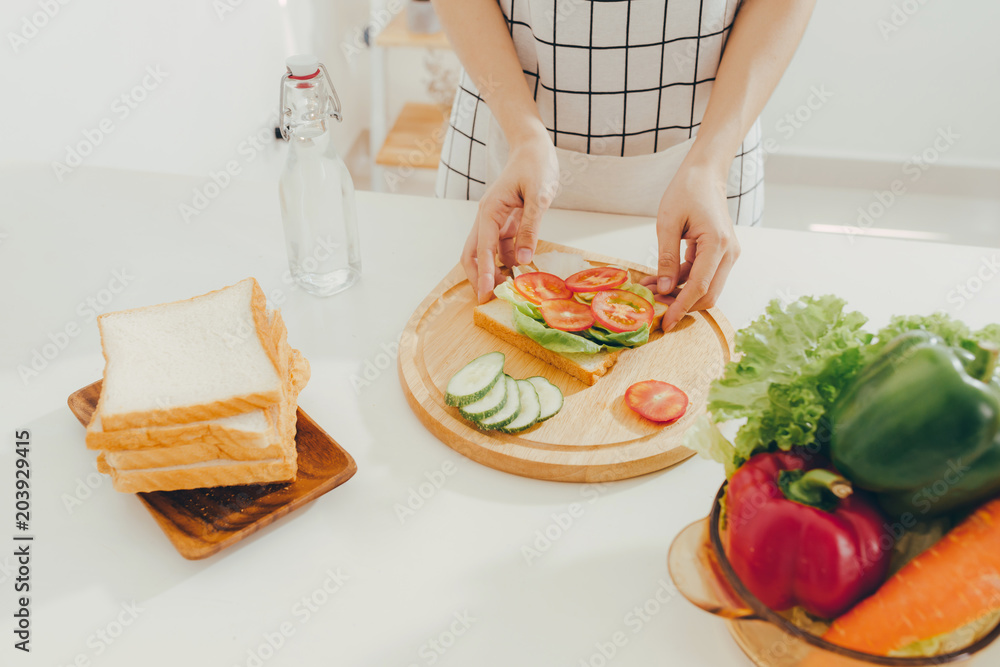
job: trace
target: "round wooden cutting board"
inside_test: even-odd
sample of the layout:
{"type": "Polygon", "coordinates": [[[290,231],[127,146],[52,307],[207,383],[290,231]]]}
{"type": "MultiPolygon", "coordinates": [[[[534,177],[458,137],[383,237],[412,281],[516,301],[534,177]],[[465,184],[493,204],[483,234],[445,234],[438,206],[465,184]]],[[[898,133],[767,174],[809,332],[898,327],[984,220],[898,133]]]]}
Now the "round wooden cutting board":
{"type": "MultiPolygon", "coordinates": [[[[398,368],[401,382],[409,404],[424,425],[445,444],[469,458],[496,469],[532,478],[577,482],[601,482],[628,478],[659,470],[682,461],[694,453],[681,445],[685,431],[705,410],[709,383],[720,374],[732,355],[734,329],[717,308],[689,315],[669,334],[654,333],[646,345],[623,352],[611,370],[591,387],[474,325],[472,312],[478,301],[460,265],[455,267],[418,307],[401,336],[398,368]],[[506,355],[505,373],[519,379],[541,374],[564,391],[565,405],[556,416],[536,427],[514,435],[480,431],[444,402],[444,389],[452,375],[475,357],[498,349],[506,355]],[[682,388],[692,401],[684,418],[664,427],[639,417],[624,404],[624,393],[632,383],[649,379],[663,380],[682,388]]],[[[643,274],[653,273],[649,268],[543,241],[536,252],[557,250],[579,254],[593,263],[615,264],[643,274]]]]}

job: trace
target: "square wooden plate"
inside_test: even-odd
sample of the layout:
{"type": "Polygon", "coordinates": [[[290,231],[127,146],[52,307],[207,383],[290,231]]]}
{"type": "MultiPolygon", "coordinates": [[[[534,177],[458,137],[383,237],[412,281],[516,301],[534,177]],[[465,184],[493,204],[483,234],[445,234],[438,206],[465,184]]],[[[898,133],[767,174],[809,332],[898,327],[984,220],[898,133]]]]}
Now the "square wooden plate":
{"type": "MultiPolygon", "coordinates": [[[[357,469],[354,459],[305,413],[298,408],[296,441],[298,460],[298,477],[293,483],[237,486],[136,494],[183,557],[193,560],[206,558],[236,543],[298,508],[312,501],[350,479],[357,469]]],[[[101,388],[101,380],[79,390],[68,397],[69,408],[84,426],[88,425],[96,407],[101,388]]]]}

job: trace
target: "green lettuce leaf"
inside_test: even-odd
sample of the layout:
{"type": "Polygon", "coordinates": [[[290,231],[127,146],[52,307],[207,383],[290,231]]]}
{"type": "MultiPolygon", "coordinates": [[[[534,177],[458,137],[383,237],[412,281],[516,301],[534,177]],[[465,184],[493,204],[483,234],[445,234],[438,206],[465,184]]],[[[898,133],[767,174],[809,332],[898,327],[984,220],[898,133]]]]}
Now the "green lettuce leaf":
{"type": "MultiPolygon", "coordinates": [[[[644,324],[638,331],[618,333],[612,332],[598,325],[594,326],[584,332],[584,335],[608,348],[624,347],[629,348],[640,346],[648,342],[649,338],[649,326],[644,324]]],[[[618,288],[624,290],[632,292],[653,303],[653,292],[645,287],[636,283],[628,282],[618,288]]],[[[589,304],[596,292],[584,293],[589,299],[578,299],[589,304]]],[[[581,296],[581,293],[574,296],[581,296]]]]}
{"type": "Polygon", "coordinates": [[[991,324],[986,327],[975,334],[975,336],[980,342],[994,344],[992,345],[1000,346],[1000,324],[991,324]]]}
{"type": "Polygon", "coordinates": [[[716,421],[747,418],[736,437],[735,448],[736,464],[741,463],[757,452],[777,448],[787,450],[794,446],[808,446],[825,437],[823,419],[827,410],[863,365],[866,358],[862,350],[873,337],[861,329],[867,320],[858,312],[844,312],[845,301],[833,296],[805,297],[784,307],[776,299],[768,305],[764,315],[736,335],[736,349],[743,356],[727,364],[723,378],[714,382],[710,390],[708,408],[716,421]]]}
{"type": "Polygon", "coordinates": [[[684,446],[694,451],[704,458],[718,462],[724,465],[727,479],[731,477],[737,468],[738,462],[733,445],[728,441],[708,415],[702,415],[689,427],[684,437],[684,446]]]}
{"type": "Polygon", "coordinates": [[[516,310],[529,317],[543,323],[543,318],[536,305],[525,299],[521,295],[517,293],[513,285],[513,281],[509,279],[494,288],[494,295],[500,299],[512,304],[516,310]]]}
{"type": "Polygon", "coordinates": [[[888,652],[890,657],[929,657],[960,650],[967,647],[990,632],[996,625],[1000,616],[1000,611],[993,611],[949,633],[922,640],[918,640],[901,648],[888,652]]]}
{"type": "Polygon", "coordinates": [[[553,329],[527,315],[519,308],[515,307],[513,311],[513,318],[517,331],[528,337],[543,347],[557,353],[585,353],[592,354],[600,351],[602,347],[593,341],[573,333],[553,329]]]}
{"type": "MultiPolygon", "coordinates": [[[[934,334],[944,340],[948,345],[968,350],[981,359],[988,354],[981,346],[1000,346],[1000,324],[991,324],[977,331],[973,331],[965,324],[942,312],[924,316],[896,316],[891,319],[889,324],[877,333],[875,342],[866,350],[869,360],[878,355],[886,345],[897,336],[908,331],[923,330],[934,334]]],[[[998,366],[994,375],[994,381],[1000,382],[1000,366],[998,366]]]]}
{"type": "Polygon", "coordinates": [[[974,336],[968,326],[944,313],[939,312],[925,316],[894,316],[888,325],[882,328],[877,334],[877,340],[868,350],[870,357],[878,354],[886,344],[902,333],[915,330],[924,330],[940,336],[949,346],[961,346],[964,342],[972,340],[974,336]]]}
{"type": "Polygon", "coordinates": [[[653,293],[649,288],[637,283],[627,282],[618,288],[627,291],[634,293],[655,305],[655,302],[653,293]]]}
{"type": "MultiPolygon", "coordinates": [[[[639,284],[628,281],[617,288],[623,290],[632,292],[642,297],[651,303],[655,303],[653,292],[648,288],[639,284]]],[[[574,298],[582,303],[590,305],[595,295],[599,292],[579,292],[574,294],[574,298]]]]}
{"type": "Polygon", "coordinates": [[[645,323],[640,329],[633,332],[614,333],[602,327],[595,325],[583,332],[587,337],[606,347],[623,347],[630,348],[645,344],[649,339],[649,327],[645,323]]]}
{"type": "MultiPolygon", "coordinates": [[[[697,424],[689,433],[689,447],[727,465],[727,472],[740,465],[757,452],[827,443],[829,436],[826,415],[831,407],[864,366],[877,356],[891,340],[908,331],[923,330],[936,334],[950,345],[984,355],[981,344],[1000,345],[1000,325],[993,324],[977,331],[944,313],[921,316],[896,316],[874,336],[862,329],[867,319],[858,312],[844,312],[845,301],[833,296],[803,298],[784,306],[773,300],[759,319],[736,334],[736,351],[742,355],[727,365],[723,377],[713,382],[709,392],[708,409],[715,423],[738,419],[744,420],[731,446],[719,432],[697,424]]],[[[1000,388],[999,368],[992,381],[1000,388]]]]}
{"type": "MultiPolygon", "coordinates": [[[[508,279],[494,289],[495,296],[511,304],[514,309],[514,318],[518,331],[550,350],[562,353],[595,353],[604,348],[630,348],[645,344],[649,338],[649,329],[646,325],[634,332],[614,333],[596,325],[581,333],[564,332],[547,327],[537,306],[524,298],[513,288],[513,281],[508,279]],[[525,319],[532,319],[533,323],[524,322],[525,319]],[[518,319],[519,313],[522,319],[518,319]]],[[[645,297],[644,292],[651,297],[652,293],[646,288],[640,285],[632,285],[630,290],[645,297]]]]}

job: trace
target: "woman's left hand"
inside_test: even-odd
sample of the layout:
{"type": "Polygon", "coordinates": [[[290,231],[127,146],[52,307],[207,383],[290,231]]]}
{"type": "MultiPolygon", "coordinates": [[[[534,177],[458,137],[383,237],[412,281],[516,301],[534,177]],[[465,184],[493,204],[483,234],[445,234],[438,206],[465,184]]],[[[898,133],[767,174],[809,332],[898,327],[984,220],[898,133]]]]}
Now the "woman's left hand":
{"type": "Polygon", "coordinates": [[[718,170],[698,165],[684,164],[672,180],[661,199],[657,220],[658,256],[657,276],[645,278],[641,282],[660,295],[670,295],[674,298],[662,320],[663,331],[670,331],[689,311],[704,310],[714,306],[722,291],[728,276],[740,253],[740,249],[728,210],[725,178],[718,170]],[[685,256],[681,264],[680,248],[682,239],[688,241],[685,256]]]}

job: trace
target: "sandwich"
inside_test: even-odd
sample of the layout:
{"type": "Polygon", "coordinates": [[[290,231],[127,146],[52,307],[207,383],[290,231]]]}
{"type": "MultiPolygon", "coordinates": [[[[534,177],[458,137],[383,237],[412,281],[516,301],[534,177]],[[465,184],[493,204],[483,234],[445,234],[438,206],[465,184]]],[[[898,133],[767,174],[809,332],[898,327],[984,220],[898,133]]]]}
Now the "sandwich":
{"type": "Polygon", "coordinates": [[[587,260],[578,254],[555,251],[535,255],[532,265],[515,267],[513,275],[493,290],[497,298],[474,308],[474,323],[512,345],[546,362],[591,386],[610,370],[625,351],[648,343],[667,310],[667,305],[657,300],[651,290],[638,282],[648,274],[622,267],[587,260]]]}

